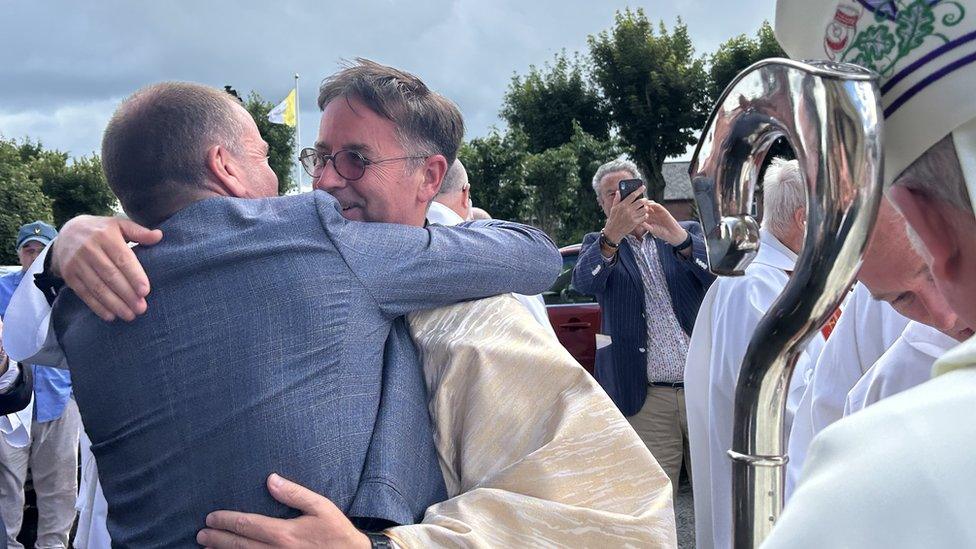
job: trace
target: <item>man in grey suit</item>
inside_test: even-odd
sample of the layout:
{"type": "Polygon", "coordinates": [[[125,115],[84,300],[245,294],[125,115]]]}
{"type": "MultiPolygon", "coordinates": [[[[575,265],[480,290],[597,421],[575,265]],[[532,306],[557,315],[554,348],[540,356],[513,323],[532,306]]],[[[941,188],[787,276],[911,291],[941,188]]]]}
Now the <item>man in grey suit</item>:
{"type": "MultiPolygon", "coordinates": [[[[418,521],[426,507],[445,495],[433,443],[421,370],[402,317],[406,312],[508,292],[537,293],[548,287],[561,266],[558,252],[543,232],[504,222],[477,223],[458,228],[422,227],[424,211],[457,151],[464,125],[454,105],[424,89],[405,103],[387,68],[363,63],[354,78],[337,79],[311,166],[333,164],[316,182],[330,191],[275,199],[276,181],[266,162],[267,148],[247,112],[221,92],[189,84],[164,84],[143,90],[122,104],[105,133],[102,159],[109,182],[133,221],[163,230],[163,241],[135,252],[154,285],[143,315],[129,323],[104,323],[88,310],[92,287],[72,274],[71,240],[59,241],[52,256],[53,272],[63,272],[81,293],[61,292],[53,311],[54,329],[75,376],[77,396],[108,499],[110,533],[119,545],[183,545],[191,543],[207,512],[216,508],[245,510],[282,518],[295,514],[264,492],[263,480],[274,470],[326,496],[363,529],[418,521]],[[354,86],[370,78],[390,81],[384,95],[360,98],[354,86]],[[403,122],[377,116],[385,109],[403,122]],[[326,119],[340,121],[340,128],[327,129],[326,119]],[[457,262],[459,254],[479,260],[457,262]]],[[[355,547],[369,541],[350,524],[340,531],[343,542],[355,547]]],[[[88,260],[111,262],[118,256],[100,256],[89,249],[88,260]]],[[[105,304],[92,307],[103,317],[115,316],[105,304]]]]}

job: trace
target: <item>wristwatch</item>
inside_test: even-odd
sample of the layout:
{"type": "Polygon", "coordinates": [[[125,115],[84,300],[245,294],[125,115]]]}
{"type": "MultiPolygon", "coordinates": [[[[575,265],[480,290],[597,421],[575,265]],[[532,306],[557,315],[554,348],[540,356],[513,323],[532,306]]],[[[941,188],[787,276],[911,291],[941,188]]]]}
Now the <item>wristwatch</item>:
{"type": "Polygon", "coordinates": [[[686,231],[687,235],[685,240],[681,244],[674,246],[674,250],[679,252],[692,246],[693,240],[690,232],[686,231]]]}
{"type": "Polygon", "coordinates": [[[376,549],[393,549],[394,546],[391,538],[381,532],[364,532],[371,544],[371,548],[376,549]]]}

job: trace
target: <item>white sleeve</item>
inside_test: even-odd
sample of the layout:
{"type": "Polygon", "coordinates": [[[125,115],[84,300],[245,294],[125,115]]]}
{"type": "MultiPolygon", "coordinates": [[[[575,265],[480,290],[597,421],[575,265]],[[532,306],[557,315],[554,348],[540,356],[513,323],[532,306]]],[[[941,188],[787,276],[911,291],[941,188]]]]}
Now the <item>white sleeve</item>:
{"type": "Polygon", "coordinates": [[[12,360],[9,363],[8,370],[2,375],[0,375],[0,395],[4,394],[15,384],[20,372],[19,364],[12,360]]]}
{"type": "Polygon", "coordinates": [[[21,411],[4,416],[0,416],[0,439],[15,448],[22,448],[29,445],[34,403],[33,397],[28,406],[21,411]]]}
{"type": "Polygon", "coordinates": [[[48,245],[33,263],[14,293],[5,314],[3,340],[4,348],[11,359],[25,363],[51,365],[67,369],[67,365],[62,351],[57,341],[50,323],[51,309],[44,294],[34,285],[34,275],[42,271],[45,258],[52,245],[48,245]]]}

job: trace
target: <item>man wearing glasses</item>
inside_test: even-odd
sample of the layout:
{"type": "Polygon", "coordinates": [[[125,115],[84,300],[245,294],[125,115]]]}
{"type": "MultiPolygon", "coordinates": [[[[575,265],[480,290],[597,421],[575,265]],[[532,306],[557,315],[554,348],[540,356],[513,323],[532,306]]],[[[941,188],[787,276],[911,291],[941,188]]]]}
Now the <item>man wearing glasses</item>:
{"type": "MultiPolygon", "coordinates": [[[[414,343],[422,350],[437,453],[449,500],[427,507],[422,524],[397,526],[383,531],[398,544],[409,547],[479,545],[568,545],[606,540],[668,546],[675,544],[672,508],[665,475],[602,391],[555,341],[541,336],[537,323],[509,297],[503,296],[412,316],[410,335],[402,317],[396,318],[384,351],[385,373],[408,377],[419,372],[414,343]],[[614,457],[594,467],[593,451],[614,457]]],[[[440,271],[417,259],[417,248],[397,238],[378,239],[383,230],[424,231],[427,247],[451,247],[457,264],[487,262],[505,266],[506,276],[530,276],[522,253],[514,256],[501,238],[491,252],[483,253],[460,239],[469,228],[423,228],[426,210],[438,190],[446,168],[461,141],[462,120],[443,116],[454,107],[410,74],[362,60],[325,81],[318,101],[323,113],[316,149],[302,153],[303,164],[348,224],[337,236],[349,241],[348,260],[380,251],[400,259],[386,267],[370,269],[370,278],[392,280],[380,297],[423,308],[422,296],[452,287],[455,282],[472,288],[486,284],[459,271],[440,271]],[[429,283],[423,291],[395,280],[406,273],[404,264],[429,283]],[[390,103],[376,98],[391,95],[403,99],[390,103]]],[[[66,226],[52,253],[52,266],[103,319],[154,314],[155,303],[145,304],[149,280],[122,242],[123,236],[150,245],[159,239],[118,221],[83,219],[66,226]]],[[[211,514],[197,541],[212,547],[237,546],[247,540],[281,547],[303,541],[353,547],[369,543],[330,500],[274,476],[267,483],[273,497],[304,514],[292,521],[222,510],[211,514]]],[[[371,442],[363,473],[387,466],[385,461],[423,448],[414,444],[378,448],[371,442]]],[[[402,431],[412,431],[422,424],[398,425],[402,431]]],[[[359,331],[374,332],[374,326],[362,325],[359,331]]],[[[390,541],[373,538],[376,547],[390,541]]],[[[155,281],[153,300],[161,290],[155,281]]],[[[332,292],[345,290],[325,283],[332,292]]]]}

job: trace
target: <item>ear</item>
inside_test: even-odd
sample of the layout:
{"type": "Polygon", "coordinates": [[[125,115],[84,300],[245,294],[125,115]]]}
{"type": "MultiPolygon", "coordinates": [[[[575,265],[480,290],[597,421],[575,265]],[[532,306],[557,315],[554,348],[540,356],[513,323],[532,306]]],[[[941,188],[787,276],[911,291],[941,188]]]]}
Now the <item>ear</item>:
{"type": "Polygon", "coordinates": [[[463,212],[461,216],[466,220],[470,215],[472,204],[470,197],[470,186],[471,185],[467,184],[462,188],[460,201],[461,199],[460,207],[462,208],[463,212]]]}
{"type": "Polygon", "coordinates": [[[422,203],[427,204],[438,194],[443,178],[446,173],[448,168],[448,164],[445,157],[441,155],[433,155],[426,160],[422,168],[423,172],[423,180],[418,190],[417,201],[422,203]]]}
{"type": "Polygon", "coordinates": [[[945,281],[952,281],[958,270],[960,248],[957,234],[951,220],[952,212],[947,210],[950,206],[943,201],[932,197],[926,192],[898,185],[889,188],[888,197],[900,211],[925,248],[927,253],[923,253],[935,278],[945,281]]]}
{"type": "Polygon", "coordinates": [[[207,166],[213,179],[217,184],[217,192],[225,196],[241,198],[250,197],[247,187],[242,182],[243,172],[239,164],[224,147],[216,145],[207,150],[207,166]]]}

